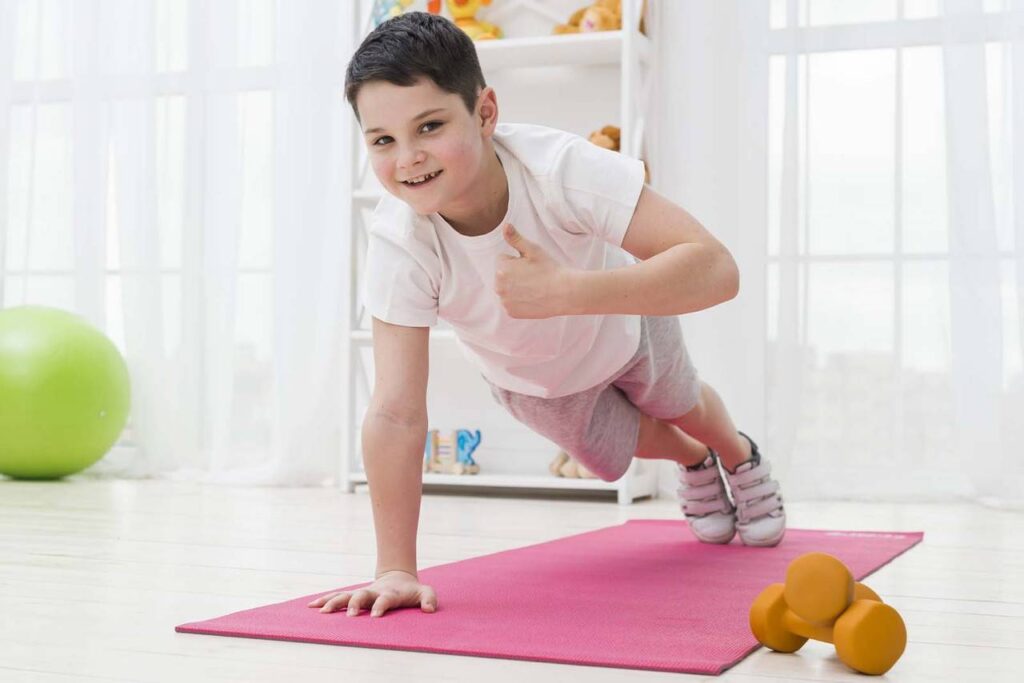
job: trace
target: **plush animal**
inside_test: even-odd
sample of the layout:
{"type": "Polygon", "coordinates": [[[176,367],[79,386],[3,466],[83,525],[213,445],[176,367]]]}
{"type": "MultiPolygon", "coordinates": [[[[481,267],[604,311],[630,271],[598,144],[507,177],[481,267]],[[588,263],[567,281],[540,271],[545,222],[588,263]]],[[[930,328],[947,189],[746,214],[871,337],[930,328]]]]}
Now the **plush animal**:
{"type": "MultiPolygon", "coordinates": [[[[618,126],[607,125],[597,131],[592,132],[588,138],[590,142],[598,146],[614,151],[620,151],[621,135],[621,130],[618,126]]],[[[641,162],[644,163],[645,182],[650,183],[650,175],[649,170],[645,162],[641,162]]]]}
{"type": "MultiPolygon", "coordinates": [[[[446,5],[453,22],[460,28],[473,40],[487,40],[501,38],[503,33],[500,28],[493,24],[478,20],[475,15],[479,11],[481,6],[491,5],[492,0],[446,0],[446,5]]],[[[428,11],[435,14],[440,14],[440,0],[430,0],[428,4],[428,11]]]]}
{"type": "Polygon", "coordinates": [[[556,25],[552,31],[556,34],[620,30],[622,25],[621,0],[597,0],[590,5],[579,9],[571,15],[567,23],[556,25]]]}
{"type": "Polygon", "coordinates": [[[614,151],[620,151],[621,131],[618,126],[607,125],[589,135],[589,141],[601,147],[614,151]]]}
{"type": "Polygon", "coordinates": [[[587,468],[563,451],[560,451],[549,465],[549,469],[552,474],[556,476],[568,478],[596,478],[596,475],[587,469],[587,468]]]}

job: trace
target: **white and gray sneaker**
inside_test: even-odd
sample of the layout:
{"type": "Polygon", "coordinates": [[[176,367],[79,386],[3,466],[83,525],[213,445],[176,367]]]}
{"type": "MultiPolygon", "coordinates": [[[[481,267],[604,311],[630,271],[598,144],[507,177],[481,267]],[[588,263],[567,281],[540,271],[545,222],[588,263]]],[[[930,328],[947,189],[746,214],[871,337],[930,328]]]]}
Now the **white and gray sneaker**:
{"type": "Polygon", "coordinates": [[[736,533],[735,509],[729,498],[720,472],[716,453],[709,448],[707,458],[699,465],[688,467],[678,464],[678,476],[679,486],[677,493],[681,511],[685,514],[689,526],[694,535],[702,542],[714,544],[728,544],[736,533]]]}
{"type": "Polygon", "coordinates": [[[775,546],[781,541],[785,533],[786,518],[778,482],[770,477],[770,464],[761,455],[756,444],[745,433],[739,433],[751,443],[752,458],[737,467],[735,472],[730,472],[723,467],[736,508],[737,530],[741,540],[746,546],[775,546]]]}

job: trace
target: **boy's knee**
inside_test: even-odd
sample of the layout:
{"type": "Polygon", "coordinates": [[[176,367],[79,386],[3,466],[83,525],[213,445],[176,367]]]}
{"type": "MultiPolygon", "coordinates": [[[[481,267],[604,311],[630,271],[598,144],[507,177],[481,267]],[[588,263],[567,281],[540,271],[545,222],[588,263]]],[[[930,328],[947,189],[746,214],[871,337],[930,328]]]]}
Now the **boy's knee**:
{"type": "Polygon", "coordinates": [[[675,418],[666,421],[681,428],[685,424],[692,424],[702,422],[706,413],[706,405],[702,393],[698,391],[693,406],[685,413],[675,418]]]}

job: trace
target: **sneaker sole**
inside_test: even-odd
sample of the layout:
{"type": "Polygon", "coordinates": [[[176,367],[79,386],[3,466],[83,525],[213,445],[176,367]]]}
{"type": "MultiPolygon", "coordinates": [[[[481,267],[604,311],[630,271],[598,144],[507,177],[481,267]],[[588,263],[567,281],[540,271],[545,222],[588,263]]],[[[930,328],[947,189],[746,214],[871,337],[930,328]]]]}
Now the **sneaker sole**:
{"type": "Polygon", "coordinates": [[[778,545],[783,539],[785,535],[785,529],[778,536],[767,539],[753,540],[747,540],[740,536],[742,543],[747,546],[754,547],[773,547],[778,545]]]}
{"type": "Polygon", "coordinates": [[[700,542],[708,544],[724,545],[730,543],[736,535],[736,531],[735,530],[727,536],[719,537],[702,537],[695,532],[692,526],[690,526],[690,531],[700,542]]]}

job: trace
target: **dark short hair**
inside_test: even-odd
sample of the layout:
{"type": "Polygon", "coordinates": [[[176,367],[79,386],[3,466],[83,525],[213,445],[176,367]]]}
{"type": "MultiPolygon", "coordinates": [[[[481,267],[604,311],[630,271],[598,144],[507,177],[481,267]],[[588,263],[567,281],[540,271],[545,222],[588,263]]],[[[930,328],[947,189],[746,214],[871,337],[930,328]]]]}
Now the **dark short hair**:
{"type": "Polygon", "coordinates": [[[423,12],[410,12],[392,18],[382,23],[365,38],[352,57],[346,70],[345,95],[357,118],[356,98],[363,84],[374,81],[384,81],[400,86],[412,86],[422,77],[428,78],[444,91],[459,95],[470,112],[474,110],[479,90],[486,86],[473,42],[467,34],[446,18],[423,12]]]}

